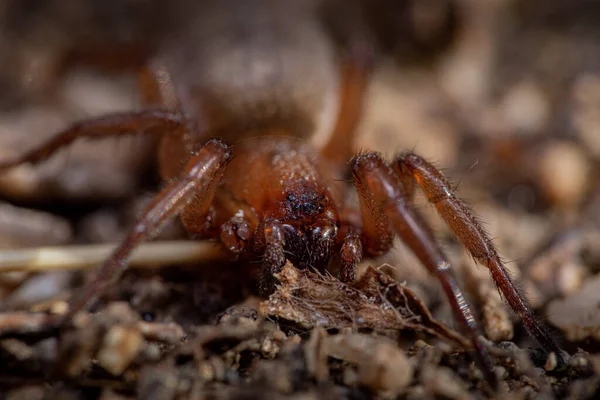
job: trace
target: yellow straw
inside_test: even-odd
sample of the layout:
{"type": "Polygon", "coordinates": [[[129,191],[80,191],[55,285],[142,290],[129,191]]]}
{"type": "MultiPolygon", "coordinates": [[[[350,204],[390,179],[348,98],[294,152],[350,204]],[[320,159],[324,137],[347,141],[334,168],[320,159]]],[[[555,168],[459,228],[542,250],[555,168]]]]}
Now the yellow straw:
{"type": "MultiPolygon", "coordinates": [[[[24,272],[33,272],[55,270],[63,270],[82,269],[97,266],[109,257],[116,244],[96,244],[92,245],[75,245],[12,250],[0,250],[0,273],[17,271],[24,272]]],[[[226,253],[219,244],[205,241],[158,241],[143,244],[136,248],[132,254],[129,263],[130,267],[154,267],[162,265],[217,261],[226,258],[226,253]]]]}

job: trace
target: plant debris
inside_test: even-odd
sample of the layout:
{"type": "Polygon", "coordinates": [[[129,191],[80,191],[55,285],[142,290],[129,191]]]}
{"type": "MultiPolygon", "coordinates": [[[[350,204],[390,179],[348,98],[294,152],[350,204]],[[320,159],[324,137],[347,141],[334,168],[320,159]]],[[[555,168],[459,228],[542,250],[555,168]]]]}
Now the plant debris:
{"type": "Polygon", "coordinates": [[[424,303],[407,287],[399,284],[383,273],[369,267],[357,281],[347,285],[333,277],[296,269],[289,262],[277,276],[282,283],[268,301],[261,303],[259,310],[263,315],[275,317],[294,322],[304,329],[310,329],[317,327],[342,329],[347,328],[357,329],[366,328],[380,330],[420,330],[439,337],[466,349],[471,347],[466,338],[434,319],[424,303]]]}

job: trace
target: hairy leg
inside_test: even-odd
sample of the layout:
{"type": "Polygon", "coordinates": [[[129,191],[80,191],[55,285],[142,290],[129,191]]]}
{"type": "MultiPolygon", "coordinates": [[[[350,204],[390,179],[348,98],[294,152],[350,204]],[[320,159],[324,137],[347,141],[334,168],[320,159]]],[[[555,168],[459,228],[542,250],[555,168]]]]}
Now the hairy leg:
{"type": "Polygon", "coordinates": [[[111,114],[83,121],[72,125],[54,136],[34,149],[12,158],[0,160],[0,169],[11,168],[26,163],[37,163],[43,161],[62,148],[66,147],[79,138],[101,138],[127,135],[168,132],[171,128],[185,126],[186,122],[182,115],[170,111],[156,110],[146,110],[146,111],[111,114]]]}
{"type": "Polygon", "coordinates": [[[401,155],[395,162],[394,167],[395,171],[405,176],[413,176],[427,197],[429,202],[434,205],[439,214],[477,263],[488,268],[496,285],[513,311],[521,318],[528,333],[548,352],[554,352],[562,361],[566,361],[566,355],[547,329],[536,317],[520,289],[515,283],[504,266],[496,250],[492,241],[482,228],[477,219],[466,206],[455,194],[448,181],[438,169],[418,155],[411,153],[401,155]]]}
{"type": "MultiPolygon", "coordinates": [[[[321,151],[321,155],[335,166],[343,167],[354,153],[353,143],[363,109],[364,98],[373,66],[373,51],[366,42],[358,41],[351,46],[346,58],[342,64],[342,78],[340,94],[340,106],[335,125],[329,139],[321,151]]],[[[345,282],[352,282],[356,276],[356,265],[363,259],[363,247],[360,235],[352,228],[352,224],[345,224],[343,220],[338,238],[343,242],[340,251],[340,279],[345,282]]],[[[390,238],[389,243],[384,240],[373,243],[367,238],[369,250],[368,254],[377,255],[389,250],[393,236],[388,222],[386,229],[378,231],[390,238]]],[[[377,228],[370,224],[367,229],[377,228]]]]}
{"type": "Polygon", "coordinates": [[[77,291],[69,301],[69,310],[63,321],[69,320],[79,311],[85,308],[109,286],[115,282],[127,268],[127,260],[135,248],[142,242],[150,239],[160,232],[166,223],[177,215],[194,199],[201,199],[201,207],[197,211],[206,213],[212,201],[216,187],[222,176],[231,153],[229,147],[216,140],[211,140],[204,145],[199,152],[194,155],[187,164],[181,177],[163,189],[154,199],[141,214],[138,221],[108,259],[103,264],[94,280],[87,285],[77,291]]]}
{"type": "MultiPolygon", "coordinates": [[[[408,194],[401,181],[392,170],[377,153],[370,152],[362,154],[354,158],[352,162],[354,182],[359,194],[363,216],[364,225],[381,225],[381,221],[388,219],[399,236],[429,271],[433,275],[438,279],[449,301],[456,316],[470,337],[475,353],[475,359],[490,384],[496,387],[497,381],[493,371],[493,365],[483,345],[478,338],[478,327],[471,310],[458,284],[452,268],[445,255],[436,243],[430,230],[420,216],[415,212],[407,199],[408,194]]],[[[371,236],[373,243],[379,237],[376,230],[364,230],[363,236],[371,236]]]]}

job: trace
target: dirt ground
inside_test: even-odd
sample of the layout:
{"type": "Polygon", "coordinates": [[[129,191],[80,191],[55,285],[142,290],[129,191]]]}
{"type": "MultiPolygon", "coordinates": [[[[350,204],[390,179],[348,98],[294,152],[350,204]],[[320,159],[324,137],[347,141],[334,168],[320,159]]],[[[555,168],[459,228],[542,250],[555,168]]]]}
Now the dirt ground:
{"type": "MultiPolygon", "coordinates": [[[[565,365],[546,353],[526,334],[521,321],[504,303],[486,269],[476,266],[421,194],[415,201],[449,257],[478,322],[501,384],[492,391],[472,359],[469,342],[454,319],[439,284],[398,240],[389,254],[362,262],[357,282],[343,284],[330,274],[301,271],[288,263],[278,277],[280,285],[268,299],[257,296],[259,267],[216,258],[189,265],[132,268],[87,312],[83,312],[59,333],[39,334],[46,314],[64,314],[69,293],[94,277],[94,268],[29,272],[5,266],[16,249],[117,242],[161,184],[156,174],[155,141],[137,136],[110,140],[79,142],[39,166],[24,165],[0,177],[0,399],[303,399],[340,398],[459,399],[500,397],[519,399],[594,399],[600,395],[600,30],[593,15],[600,15],[600,6],[589,1],[433,0],[402,3],[402,29],[375,18],[381,50],[365,101],[365,109],[355,145],[357,150],[377,150],[389,159],[401,151],[412,150],[434,162],[457,186],[457,194],[473,208],[539,317],[571,357],[565,365]]],[[[163,3],[148,1],[46,3],[45,7],[0,2],[0,122],[0,157],[23,152],[75,121],[112,112],[140,109],[132,68],[105,60],[136,58],[139,38],[157,16],[148,7],[163,3]]],[[[176,220],[156,240],[174,240],[188,237],[176,220]]],[[[201,243],[211,253],[215,246],[201,243]]]]}

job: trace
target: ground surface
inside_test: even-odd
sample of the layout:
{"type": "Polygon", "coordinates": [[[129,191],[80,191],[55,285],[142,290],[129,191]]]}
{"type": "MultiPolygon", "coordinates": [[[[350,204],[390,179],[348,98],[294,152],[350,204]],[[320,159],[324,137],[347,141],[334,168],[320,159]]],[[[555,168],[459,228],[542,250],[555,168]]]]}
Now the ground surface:
{"type": "MultiPolygon", "coordinates": [[[[416,200],[451,259],[486,338],[501,382],[497,394],[516,399],[541,398],[592,399],[600,393],[600,185],[600,31],[589,16],[600,11],[592,2],[575,1],[566,9],[558,2],[463,1],[459,10],[463,17],[446,51],[413,63],[412,53],[382,58],[373,77],[356,148],[382,151],[387,157],[410,148],[441,166],[480,218],[542,321],[548,324],[571,356],[568,365],[557,365],[554,355],[546,356],[526,334],[519,320],[506,309],[485,269],[475,266],[421,197],[416,200]]],[[[102,298],[91,314],[83,313],[59,337],[24,339],[20,337],[0,340],[0,399],[149,398],[156,399],[319,398],[488,398],[493,396],[471,358],[438,285],[399,242],[390,254],[361,264],[361,279],[350,285],[289,266],[278,276],[282,286],[267,300],[256,296],[256,268],[216,262],[193,266],[132,270],[102,298]]],[[[135,219],[136,214],[158,186],[153,159],[153,143],[135,139],[81,143],[39,167],[23,167],[0,179],[0,246],[4,249],[78,243],[114,242],[135,219]]],[[[95,115],[138,107],[132,76],[107,67],[68,61],[68,67],[57,67],[64,52],[78,46],[61,36],[59,28],[82,26],[63,24],[47,35],[48,24],[35,25],[18,41],[3,31],[0,49],[19,66],[0,70],[3,93],[0,118],[0,155],[14,154],[32,146],[73,121],[95,115]]],[[[17,324],[35,330],[38,312],[62,313],[69,291],[94,275],[89,271],[53,271],[36,274],[16,272],[0,274],[1,312],[26,311],[18,320],[0,314],[0,333],[17,324]]],[[[118,33],[135,38],[136,26],[115,19],[108,42],[118,33]]],[[[163,233],[162,238],[185,237],[177,222],[163,233]]],[[[0,18],[13,15],[0,6],[0,18]]],[[[102,33],[106,25],[92,27],[102,33]]]]}

